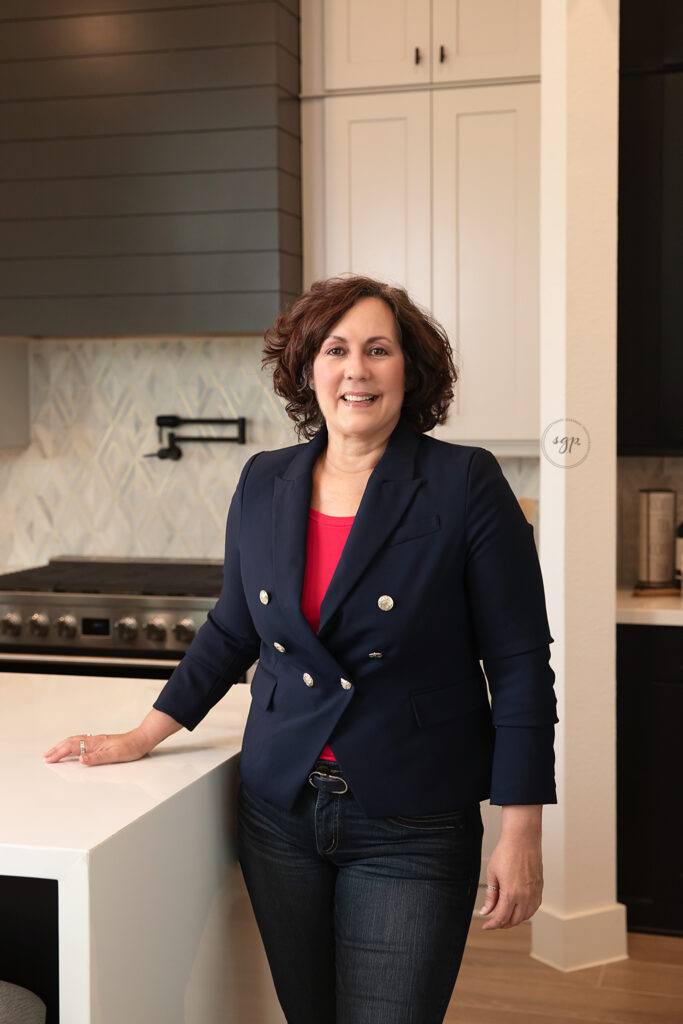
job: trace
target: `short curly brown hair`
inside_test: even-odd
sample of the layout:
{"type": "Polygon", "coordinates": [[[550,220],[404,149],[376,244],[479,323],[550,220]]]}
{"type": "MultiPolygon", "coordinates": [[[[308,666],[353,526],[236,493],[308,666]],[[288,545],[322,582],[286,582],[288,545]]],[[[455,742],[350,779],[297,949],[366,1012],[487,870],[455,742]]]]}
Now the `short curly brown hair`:
{"type": "Polygon", "coordinates": [[[427,312],[413,302],[404,288],[390,285],[364,276],[347,275],[316,281],[287,311],[280,314],[265,334],[265,345],[262,366],[273,365],[273,390],[286,401],[286,411],[294,422],[298,437],[312,438],[324,421],[314,392],[309,385],[314,358],[335,324],[362,298],[373,297],[382,299],[393,311],[405,362],[407,384],[401,416],[422,433],[445,421],[458,375],[454,365],[450,343],[443,327],[427,312]]]}

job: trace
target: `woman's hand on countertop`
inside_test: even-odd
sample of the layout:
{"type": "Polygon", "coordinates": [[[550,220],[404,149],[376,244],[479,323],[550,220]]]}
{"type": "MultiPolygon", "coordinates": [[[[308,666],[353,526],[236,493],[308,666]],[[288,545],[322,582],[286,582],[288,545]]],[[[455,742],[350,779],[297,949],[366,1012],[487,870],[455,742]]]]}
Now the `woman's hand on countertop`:
{"type": "Polygon", "coordinates": [[[66,758],[77,757],[82,764],[89,765],[134,761],[148,753],[135,729],[127,733],[107,735],[108,734],[90,735],[84,734],[68,737],[46,752],[44,756],[46,763],[54,763],[66,758]],[[80,754],[82,740],[85,745],[85,752],[80,754]]]}
{"type": "Polygon", "coordinates": [[[66,738],[44,753],[45,763],[54,763],[70,757],[77,757],[82,764],[90,766],[133,761],[140,759],[148,753],[161,741],[179,730],[183,726],[164,713],[153,708],[138,727],[128,732],[119,734],[77,735],[66,738]],[[84,742],[84,753],[81,753],[81,742],[84,742]]]}
{"type": "Polygon", "coordinates": [[[482,926],[483,930],[513,927],[532,917],[541,904],[543,887],[543,874],[541,844],[541,827],[542,805],[511,805],[503,807],[500,838],[490,857],[487,868],[487,884],[496,888],[486,889],[486,900],[479,913],[482,917],[495,912],[493,917],[482,926]]]}

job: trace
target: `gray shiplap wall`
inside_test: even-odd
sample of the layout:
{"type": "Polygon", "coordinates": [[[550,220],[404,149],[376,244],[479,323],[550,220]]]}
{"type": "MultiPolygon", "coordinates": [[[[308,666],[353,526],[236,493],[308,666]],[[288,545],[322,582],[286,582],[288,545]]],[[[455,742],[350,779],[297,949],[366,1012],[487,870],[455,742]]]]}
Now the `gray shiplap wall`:
{"type": "Polygon", "coordinates": [[[0,8],[0,334],[71,336],[263,332],[279,309],[297,294],[301,285],[298,0],[193,3],[164,0],[4,0],[0,8]]]}

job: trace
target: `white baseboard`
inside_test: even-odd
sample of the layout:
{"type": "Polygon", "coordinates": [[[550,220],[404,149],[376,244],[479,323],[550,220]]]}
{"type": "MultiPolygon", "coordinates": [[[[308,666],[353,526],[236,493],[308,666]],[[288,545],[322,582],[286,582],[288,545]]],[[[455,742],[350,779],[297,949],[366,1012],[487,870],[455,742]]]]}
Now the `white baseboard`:
{"type": "Polygon", "coordinates": [[[575,914],[564,915],[542,906],[532,919],[532,957],[559,970],[568,972],[628,958],[627,945],[626,907],[618,902],[608,906],[575,914]]]}

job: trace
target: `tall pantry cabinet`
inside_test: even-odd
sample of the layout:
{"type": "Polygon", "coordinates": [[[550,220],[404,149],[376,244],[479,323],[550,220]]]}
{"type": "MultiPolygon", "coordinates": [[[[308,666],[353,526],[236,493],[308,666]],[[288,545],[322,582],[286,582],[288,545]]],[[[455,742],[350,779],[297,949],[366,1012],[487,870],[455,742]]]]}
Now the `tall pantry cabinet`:
{"type": "Polygon", "coordinates": [[[501,454],[538,454],[538,355],[539,0],[399,0],[304,0],[302,7],[302,113],[304,220],[304,282],[351,270],[402,284],[443,323],[452,341],[460,377],[448,425],[434,432],[449,439],[482,443],[501,454]]]}

